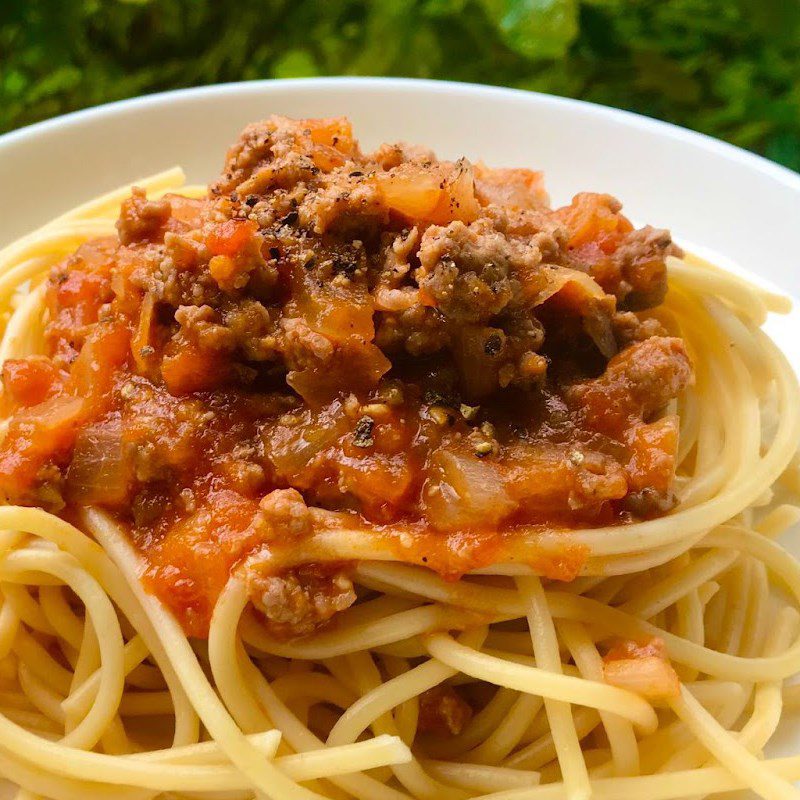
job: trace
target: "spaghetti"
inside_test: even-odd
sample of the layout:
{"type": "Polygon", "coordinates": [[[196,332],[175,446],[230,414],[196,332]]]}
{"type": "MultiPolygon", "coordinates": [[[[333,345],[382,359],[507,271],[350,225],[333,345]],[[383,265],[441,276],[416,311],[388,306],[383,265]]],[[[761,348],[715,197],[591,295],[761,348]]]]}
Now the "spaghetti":
{"type": "MultiPolygon", "coordinates": [[[[205,639],[189,635],[163,596],[141,581],[149,567],[142,551],[113,513],[89,504],[67,520],[34,506],[0,506],[0,774],[18,786],[18,800],[171,797],[402,800],[416,799],[571,800],[648,796],[651,800],[705,796],[748,787],[767,800],[800,797],[791,782],[800,779],[800,756],[766,761],[761,755],[794,692],[783,683],[800,670],[800,565],[774,540],[800,518],[790,494],[800,480],[796,451],[800,435],[800,397],[795,376],[776,346],[759,330],[769,312],[787,312],[787,301],[691,256],[669,259],[669,292],[657,315],[685,341],[696,379],[673,404],[680,420],[674,509],[664,516],[572,526],[525,525],[460,580],[446,580],[422,565],[397,561],[402,523],[386,523],[381,536],[346,516],[311,533],[279,556],[274,568],[352,561],[357,602],[308,635],[288,639],[262,623],[244,570],[233,568],[215,600],[205,639]],[[543,577],[564,551],[582,554],[573,581],[543,577]],[[445,735],[423,724],[430,697],[439,697],[435,721],[452,725],[445,735]],[[456,697],[468,697],[475,713],[458,722],[456,697]]],[[[127,186],[75,209],[0,252],[0,307],[6,317],[0,358],[22,359],[45,351],[45,277],[51,268],[84,241],[111,235],[127,186]]],[[[178,190],[186,198],[202,197],[206,187],[185,187],[178,169],[139,182],[153,201],[178,190]]]]}

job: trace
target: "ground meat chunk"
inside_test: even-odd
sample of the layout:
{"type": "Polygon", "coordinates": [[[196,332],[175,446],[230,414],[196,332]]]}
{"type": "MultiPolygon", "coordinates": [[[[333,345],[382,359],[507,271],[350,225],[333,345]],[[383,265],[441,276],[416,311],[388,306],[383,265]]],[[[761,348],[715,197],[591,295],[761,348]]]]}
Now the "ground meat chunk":
{"type": "Polygon", "coordinates": [[[124,245],[154,238],[170,217],[171,213],[171,205],[167,199],[153,200],[147,200],[145,189],[133,186],[131,196],[122,203],[119,218],[116,225],[120,241],[124,245]]]}
{"type": "Polygon", "coordinates": [[[347,159],[358,154],[349,122],[343,118],[336,118],[298,121],[279,116],[273,116],[265,120],[248,125],[228,153],[221,177],[211,188],[213,194],[229,193],[237,189],[243,196],[249,193],[263,193],[275,188],[291,188],[301,181],[313,181],[318,173],[344,164],[347,159]]]}
{"type": "Polygon", "coordinates": [[[435,152],[424,146],[403,142],[390,144],[385,142],[377,150],[367,156],[367,160],[376,162],[384,170],[389,170],[408,162],[427,163],[436,161],[435,152]]]}
{"type": "Polygon", "coordinates": [[[251,568],[247,575],[248,591],[255,607],[264,615],[266,628],[275,638],[286,639],[308,635],[323,625],[336,613],[349,607],[355,601],[356,597],[352,582],[340,568],[312,564],[303,566],[279,575],[262,575],[257,568],[251,568]]]}
{"type": "Polygon", "coordinates": [[[250,361],[267,361],[276,357],[277,340],[272,319],[266,307],[258,301],[245,298],[240,301],[222,303],[218,310],[208,305],[180,305],[175,313],[175,320],[181,327],[186,339],[196,344],[204,350],[230,354],[235,352],[250,361]]]}
{"type": "Polygon", "coordinates": [[[562,249],[566,244],[568,234],[562,223],[552,213],[541,207],[535,209],[499,207],[493,205],[483,209],[486,216],[491,219],[495,228],[508,236],[521,238],[537,248],[541,254],[541,261],[550,264],[560,264],[564,260],[562,249]]]}
{"type": "Polygon", "coordinates": [[[219,287],[207,271],[196,272],[194,268],[200,260],[205,250],[205,246],[196,235],[184,235],[167,232],[164,237],[164,244],[137,251],[135,257],[138,263],[128,276],[131,285],[150,293],[155,300],[176,308],[180,305],[216,304],[221,296],[219,287]]]}
{"type": "Polygon", "coordinates": [[[232,352],[235,346],[235,339],[231,331],[220,323],[217,311],[206,304],[201,306],[180,306],[175,313],[175,319],[187,334],[187,338],[205,349],[226,352],[232,352]]]}
{"type": "Polygon", "coordinates": [[[598,378],[573,385],[566,391],[569,402],[583,406],[587,415],[599,428],[620,427],[632,418],[646,420],[661,409],[693,380],[693,371],[683,341],[677,338],[655,336],[630,346],[609,361],[606,371],[598,378]]]}
{"type": "Polygon", "coordinates": [[[632,312],[619,312],[614,315],[612,322],[613,332],[618,345],[622,349],[636,342],[642,341],[653,336],[666,336],[667,332],[663,325],[655,318],[639,318],[632,312]]]}
{"type": "MultiPolygon", "coordinates": [[[[514,538],[527,527],[606,525],[663,514],[673,504],[680,421],[662,407],[692,380],[686,349],[660,326],[670,309],[633,313],[661,301],[666,287],[665,259],[677,250],[664,230],[634,228],[611,196],[583,193],[562,209],[549,210],[540,174],[526,169],[496,170],[462,159],[439,162],[428,149],[388,144],[363,156],[346,119],[270,119],[248,126],[226,157],[224,172],[205,198],[149,198],[137,188],[123,204],[115,235],[86,243],[54,268],[45,286],[47,362],[15,358],[3,371],[4,434],[0,443],[0,498],[64,511],[67,520],[89,503],[117,513],[144,559],[149,586],[195,636],[206,636],[217,599],[232,575],[242,572],[268,629],[278,637],[307,635],[356,599],[343,565],[298,567],[317,528],[373,530],[400,561],[425,564],[449,579],[514,551],[514,538]]],[[[422,698],[420,727],[450,735],[461,730],[471,711],[452,689],[443,686],[422,698]]],[[[540,566],[543,574],[569,580],[578,573],[586,553],[575,551],[540,566]]]]}
{"type": "Polygon", "coordinates": [[[281,322],[281,341],[284,358],[292,370],[302,370],[318,366],[331,359],[334,353],[334,343],[327,337],[311,329],[303,319],[297,318],[283,318],[281,322]]]}
{"type": "Polygon", "coordinates": [[[445,319],[437,310],[428,306],[417,305],[398,313],[380,313],[376,334],[376,344],[386,352],[395,352],[403,350],[414,356],[430,355],[441,350],[449,344],[450,336],[445,319]]]}
{"type": "Polygon", "coordinates": [[[692,381],[692,369],[683,341],[677,338],[661,337],[651,337],[625,350],[609,362],[604,378],[610,381],[624,381],[630,391],[630,395],[641,409],[642,418],[646,418],[660,409],[692,381]]]}
{"type": "Polygon", "coordinates": [[[509,303],[513,296],[513,292],[506,268],[488,262],[478,272],[468,271],[463,273],[454,260],[446,259],[436,265],[430,275],[420,281],[421,287],[435,299],[438,306],[447,317],[464,322],[473,322],[486,321],[498,313],[509,303]]]}
{"type": "Polygon", "coordinates": [[[635,310],[654,307],[662,302],[667,290],[667,276],[665,260],[668,255],[680,256],[682,252],[672,241],[669,231],[646,226],[628,234],[613,255],[613,260],[618,268],[625,291],[621,298],[626,309],[635,310]]]}
{"type": "Polygon", "coordinates": [[[378,291],[383,288],[392,288],[400,286],[410,273],[411,269],[411,260],[416,254],[416,250],[419,244],[420,234],[418,227],[403,230],[399,234],[389,233],[383,233],[381,239],[381,258],[382,262],[376,288],[378,291]]]}
{"type": "Polygon", "coordinates": [[[338,170],[321,178],[317,190],[308,194],[298,208],[300,224],[318,234],[329,232],[356,237],[360,235],[366,235],[377,227],[385,225],[388,218],[388,211],[382,202],[379,190],[373,182],[365,182],[361,176],[354,177],[345,170],[338,170]]]}
{"type": "Polygon", "coordinates": [[[445,227],[431,226],[423,235],[418,254],[421,266],[416,276],[421,289],[434,300],[437,306],[447,318],[457,323],[485,322],[519,299],[521,286],[515,272],[534,269],[541,261],[541,252],[530,243],[504,236],[485,219],[467,225],[457,220],[445,227]]]}
{"type": "Polygon", "coordinates": [[[446,684],[441,684],[425,692],[420,696],[419,705],[419,731],[451,736],[460,734],[473,715],[472,707],[458,694],[454,688],[446,684]]]}
{"type": "Polygon", "coordinates": [[[295,489],[276,489],[265,496],[260,502],[257,518],[255,523],[268,541],[282,541],[299,539],[311,532],[312,520],[311,513],[302,495],[295,489]]]}
{"type": "Polygon", "coordinates": [[[223,322],[235,341],[236,347],[245,359],[251,361],[267,361],[276,358],[277,339],[272,317],[268,309],[260,301],[244,298],[223,308],[223,322]]]}
{"type": "Polygon", "coordinates": [[[291,150],[294,139],[294,131],[287,130],[281,118],[272,117],[266,120],[250,124],[245,128],[237,141],[228,151],[222,174],[211,190],[214,194],[228,193],[242,186],[242,194],[259,190],[260,194],[272,188],[289,187],[301,179],[313,176],[313,163],[308,156],[298,153],[290,158],[287,150],[291,150]],[[249,186],[242,185],[260,171],[262,175],[258,185],[253,180],[249,186]],[[282,164],[275,165],[279,155],[283,155],[282,164]]]}
{"type": "Polygon", "coordinates": [[[548,206],[549,198],[544,186],[544,177],[542,172],[537,172],[526,169],[493,169],[480,162],[474,165],[476,198],[483,205],[496,204],[507,207],[521,209],[534,209],[548,206]]]}

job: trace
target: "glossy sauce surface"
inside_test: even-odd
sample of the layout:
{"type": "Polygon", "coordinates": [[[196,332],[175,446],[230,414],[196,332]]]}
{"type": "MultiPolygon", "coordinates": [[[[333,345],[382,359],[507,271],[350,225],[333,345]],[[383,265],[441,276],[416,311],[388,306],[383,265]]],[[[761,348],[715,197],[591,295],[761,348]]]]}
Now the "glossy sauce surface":
{"type": "MultiPolygon", "coordinates": [[[[675,251],[665,231],[634,229],[612,197],[583,194],[565,209],[549,210],[539,173],[439,161],[421,148],[385,145],[372,155],[362,155],[345,120],[272,120],[250,126],[228,155],[225,170],[204,201],[172,196],[153,202],[137,189],[122,207],[117,237],[89,242],[53,270],[47,287],[47,355],[5,362],[3,404],[11,422],[0,450],[0,486],[7,502],[37,504],[69,516],[84,505],[104,505],[126,524],[147,565],[145,578],[194,635],[204,636],[214,603],[233,567],[247,562],[254,600],[277,636],[307,634],[355,598],[334,552],[324,564],[299,565],[287,576],[270,567],[277,552],[300,546],[322,528],[353,527],[390,542],[397,559],[426,564],[449,578],[496,561],[504,543],[528,525],[554,529],[626,521],[658,515],[671,508],[678,426],[662,409],[692,380],[683,342],[668,335],[652,313],[666,292],[665,256],[675,251]]],[[[585,554],[564,551],[535,565],[546,574],[566,580],[576,575],[585,554]]]]}

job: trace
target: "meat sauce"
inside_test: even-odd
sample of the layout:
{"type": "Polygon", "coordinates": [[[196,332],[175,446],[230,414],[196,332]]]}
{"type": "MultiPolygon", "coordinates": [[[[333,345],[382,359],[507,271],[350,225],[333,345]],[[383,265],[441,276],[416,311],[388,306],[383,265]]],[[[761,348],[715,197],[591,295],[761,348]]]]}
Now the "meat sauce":
{"type": "MultiPolygon", "coordinates": [[[[4,362],[2,404],[10,423],[0,448],[0,489],[6,502],[37,505],[70,517],[80,506],[102,505],[126,525],[148,565],[146,580],[194,636],[205,636],[215,600],[234,566],[247,560],[253,601],[277,636],[306,634],[356,599],[343,564],[301,565],[286,575],[270,568],[269,553],[300,544],[326,524],[369,530],[378,539],[402,528],[395,556],[453,577],[499,558],[500,544],[527,525],[553,529],[629,521],[663,514],[672,507],[678,423],[664,408],[693,378],[685,347],[651,315],[666,293],[665,256],[678,252],[665,231],[633,228],[611,196],[583,193],[564,208],[550,209],[539,173],[439,160],[423,148],[388,144],[365,156],[345,119],[305,120],[272,119],[249,126],[228,154],[222,175],[201,201],[172,195],[153,201],[137,188],[121,207],[117,236],[88,242],[52,270],[47,286],[47,354],[4,362]]],[[[568,579],[576,574],[584,555],[566,550],[537,564],[547,575],[568,579]]]]}

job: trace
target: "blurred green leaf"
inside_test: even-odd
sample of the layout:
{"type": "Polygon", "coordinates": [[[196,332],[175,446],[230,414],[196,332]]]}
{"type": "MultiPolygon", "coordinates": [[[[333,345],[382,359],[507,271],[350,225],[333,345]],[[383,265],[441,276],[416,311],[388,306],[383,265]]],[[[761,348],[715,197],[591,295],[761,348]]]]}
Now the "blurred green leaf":
{"type": "Polygon", "coordinates": [[[578,0],[482,0],[488,16],[497,24],[503,40],[514,51],[529,59],[545,59],[562,57],[578,33],[578,0]]]}
{"type": "Polygon", "coordinates": [[[793,0],[427,0],[258,0],[235,4],[212,0],[0,0],[0,132],[89,105],[170,88],[260,78],[340,74],[421,76],[496,84],[584,98],[669,120],[748,147],[795,169],[800,168],[800,2],[793,0]]]}
{"type": "Polygon", "coordinates": [[[800,134],[794,131],[784,131],[776,134],[768,140],[764,153],[767,157],[779,162],[797,171],[800,171],[800,134]]]}
{"type": "Polygon", "coordinates": [[[310,77],[315,76],[319,74],[316,64],[310,53],[304,50],[297,50],[290,51],[282,55],[275,63],[272,69],[272,73],[275,78],[310,77]]]}

